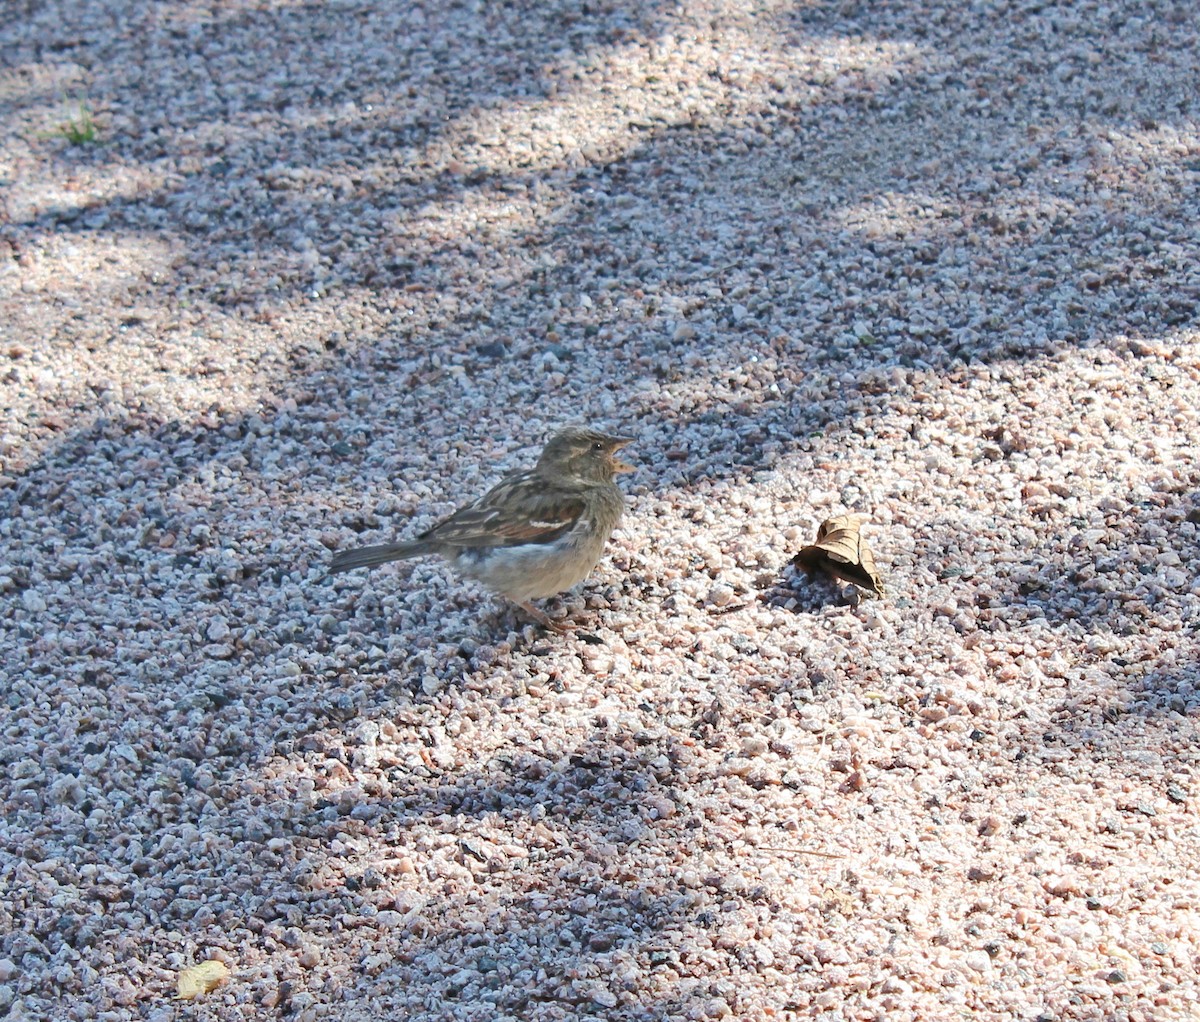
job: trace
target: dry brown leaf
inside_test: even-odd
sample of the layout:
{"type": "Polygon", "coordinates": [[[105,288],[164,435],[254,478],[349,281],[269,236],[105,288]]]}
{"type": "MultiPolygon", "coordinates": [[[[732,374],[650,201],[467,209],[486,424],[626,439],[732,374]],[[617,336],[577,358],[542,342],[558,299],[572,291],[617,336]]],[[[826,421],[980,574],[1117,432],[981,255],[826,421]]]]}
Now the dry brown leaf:
{"type": "Polygon", "coordinates": [[[200,994],[209,992],[229,975],[229,968],[223,963],[217,960],[209,960],[182,970],[177,977],[177,999],[192,999],[200,994]]]}
{"type": "Polygon", "coordinates": [[[839,516],[825,520],[818,529],[815,544],[804,547],[793,559],[793,563],[810,574],[820,572],[854,584],[866,590],[882,595],[884,591],[882,580],[875,566],[873,555],[859,531],[861,524],[870,519],[869,515],[858,513],[839,516]]]}

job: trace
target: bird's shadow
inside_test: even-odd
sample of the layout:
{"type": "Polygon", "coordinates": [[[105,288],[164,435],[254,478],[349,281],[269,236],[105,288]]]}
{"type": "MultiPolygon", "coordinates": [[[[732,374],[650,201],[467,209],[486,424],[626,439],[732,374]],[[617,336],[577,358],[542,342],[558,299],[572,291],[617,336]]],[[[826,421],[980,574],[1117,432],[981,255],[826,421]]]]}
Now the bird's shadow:
{"type": "Polygon", "coordinates": [[[600,611],[588,606],[586,592],[569,596],[559,595],[543,601],[542,608],[554,622],[563,626],[563,632],[548,627],[525,613],[521,607],[507,604],[497,598],[492,609],[481,617],[479,634],[472,634],[469,639],[491,641],[502,639],[516,652],[525,652],[532,656],[545,656],[558,651],[562,645],[576,640],[589,646],[605,646],[608,642],[597,631],[603,629],[605,623],[600,611]]]}

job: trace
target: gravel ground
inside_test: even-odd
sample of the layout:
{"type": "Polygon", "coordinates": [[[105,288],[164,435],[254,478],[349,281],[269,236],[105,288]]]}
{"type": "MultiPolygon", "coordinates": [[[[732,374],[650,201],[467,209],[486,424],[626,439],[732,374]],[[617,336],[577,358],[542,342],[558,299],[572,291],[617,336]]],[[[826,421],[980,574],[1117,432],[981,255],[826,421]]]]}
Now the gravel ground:
{"type": "Polygon", "coordinates": [[[0,30],[0,592],[1,660],[0,1013],[11,1019],[653,1020],[658,1019],[1181,1020],[1200,1014],[1200,750],[1200,470],[1192,443],[1200,425],[1200,16],[1190,3],[1046,3],[544,0],[368,3],[361,0],[9,0],[0,30]],[[551,428],[576,418],[637,435],[627,517],[604,562],[564,607],[603,642],[544,634],[435,561],[326,578],[330,549],[413,532],[531,458],[551,428]],[[889,595],[862,600],[787,567],[822,519],[862,511],[889,595]],[[178,970],[214,958],[232,974],[193,1005],[171,1000],[178,970]]]}

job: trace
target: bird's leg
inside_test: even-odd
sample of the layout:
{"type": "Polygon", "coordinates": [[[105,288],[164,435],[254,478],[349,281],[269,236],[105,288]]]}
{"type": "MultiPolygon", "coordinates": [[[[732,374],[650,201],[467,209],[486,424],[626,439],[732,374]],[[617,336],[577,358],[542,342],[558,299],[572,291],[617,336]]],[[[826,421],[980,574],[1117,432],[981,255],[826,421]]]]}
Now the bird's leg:
{"type": "Polygon", "coordinates": [[[527,614],[541,625],[559,634],[566,634],[571,630],[571,626],[565,622],[552,619],[529,601],[516,604],[527,614]]]}

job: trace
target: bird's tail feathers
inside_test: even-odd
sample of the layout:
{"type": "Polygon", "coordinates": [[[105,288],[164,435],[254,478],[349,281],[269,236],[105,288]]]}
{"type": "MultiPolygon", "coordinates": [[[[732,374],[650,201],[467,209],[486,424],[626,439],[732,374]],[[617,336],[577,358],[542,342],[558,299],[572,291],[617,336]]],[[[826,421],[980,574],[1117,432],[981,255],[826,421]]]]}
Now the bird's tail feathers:
{"type": "Polygon", "coordinates": [[[418,541],[370,546],[341,551],[335,554],[329,566],[329,573],[338,573],[362,567],[369,567],[393,561],[406,559],[429,552],[427,545],[418,541]]]}

